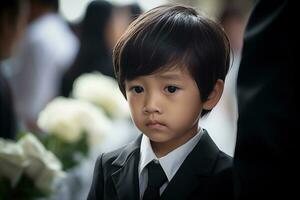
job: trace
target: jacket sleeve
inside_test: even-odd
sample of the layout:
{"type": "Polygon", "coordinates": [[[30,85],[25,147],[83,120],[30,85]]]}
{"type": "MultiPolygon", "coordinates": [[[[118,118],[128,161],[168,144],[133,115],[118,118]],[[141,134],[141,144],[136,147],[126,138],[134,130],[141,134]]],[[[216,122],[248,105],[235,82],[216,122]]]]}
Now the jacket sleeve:
{"type": "Polygon", "coordinates": [[[87,200],[102,200],[103,198],[104,179],[103,174],[103,169],[102,162],[103,154],[100,156],[99,156],[96,162],[94,170],[93,179],[91,187],[88,195],[87,200]]]}

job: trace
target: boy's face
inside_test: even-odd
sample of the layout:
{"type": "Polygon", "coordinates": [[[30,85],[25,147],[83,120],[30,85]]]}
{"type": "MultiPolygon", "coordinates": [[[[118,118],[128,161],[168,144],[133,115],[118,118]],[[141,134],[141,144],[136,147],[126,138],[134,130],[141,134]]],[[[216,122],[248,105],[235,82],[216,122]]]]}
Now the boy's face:
{"type": "Polygon", "coordinates": [[[130,107],[132,117],[135,124],[144,134],[148,136],[151,141],[152,145],[166,146],[173,149],[183,144],[196,134],[198,130],[198,123],[202,107],[199,90],[195,81],[191,76],[186,69],[182,69],[177,67],[170,70],[149,75],[137,77],[136,79],[129,81],[125,81],[127,99],[130,107]]]}

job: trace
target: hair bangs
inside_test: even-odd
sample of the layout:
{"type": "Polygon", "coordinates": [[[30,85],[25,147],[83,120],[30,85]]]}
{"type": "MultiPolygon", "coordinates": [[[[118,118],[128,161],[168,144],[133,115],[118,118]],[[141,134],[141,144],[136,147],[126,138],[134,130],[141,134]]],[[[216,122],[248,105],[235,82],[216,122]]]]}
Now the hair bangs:
{"type": "Polygon", "coordinates": [[[139,76],[152,74],[158,71],[168,69],[174,66],[186,65],[186,60],[189,47],[191,44],[190,35],[192,31],[191,16],[182,17],[177,15],[182,15],[181,13],[177,13],[172,16],[161,16],[159,23],[150,25],[136,33],[135,37],[133,37],[127,42],[122,51],[122,55],[120,55],[120,65],[124,66],[122,72],[127,80],[131,80],[139,76]]]}

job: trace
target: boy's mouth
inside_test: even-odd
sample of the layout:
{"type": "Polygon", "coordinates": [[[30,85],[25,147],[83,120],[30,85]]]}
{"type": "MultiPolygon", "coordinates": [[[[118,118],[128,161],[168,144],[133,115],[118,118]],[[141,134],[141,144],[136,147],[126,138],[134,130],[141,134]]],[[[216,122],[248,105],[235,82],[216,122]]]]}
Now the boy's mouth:
{"type": "Polygon", "coordinates": [[[162,129],[166,127],[166,125],[160,122],[155,120],[150,120],[152,121],[148,121],[146,124],[147,127],[153,129],[162,129]]]}

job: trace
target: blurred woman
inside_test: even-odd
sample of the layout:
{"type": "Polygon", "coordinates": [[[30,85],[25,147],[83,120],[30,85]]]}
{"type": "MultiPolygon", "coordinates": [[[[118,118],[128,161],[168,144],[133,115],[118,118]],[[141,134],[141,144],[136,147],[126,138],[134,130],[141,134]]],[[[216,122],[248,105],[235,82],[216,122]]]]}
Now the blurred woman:
{"type": "Polygon", "coordinates": [[[113,68],[111,55],[113,43],[113,35],[114,37],[113,28],[113,7],[111,3],[104,1],[92,1],[87,8],[86,13],[81,25],[80,40],[81,44],[76,58],[73,64],[69,69],[64,75],[62,79],[61,88],[61,95],[65,96],[69,96],[71,91],[74,80],[82,74],[97,71],[109,76],[114,77],[114,72],[113,68]]]}

